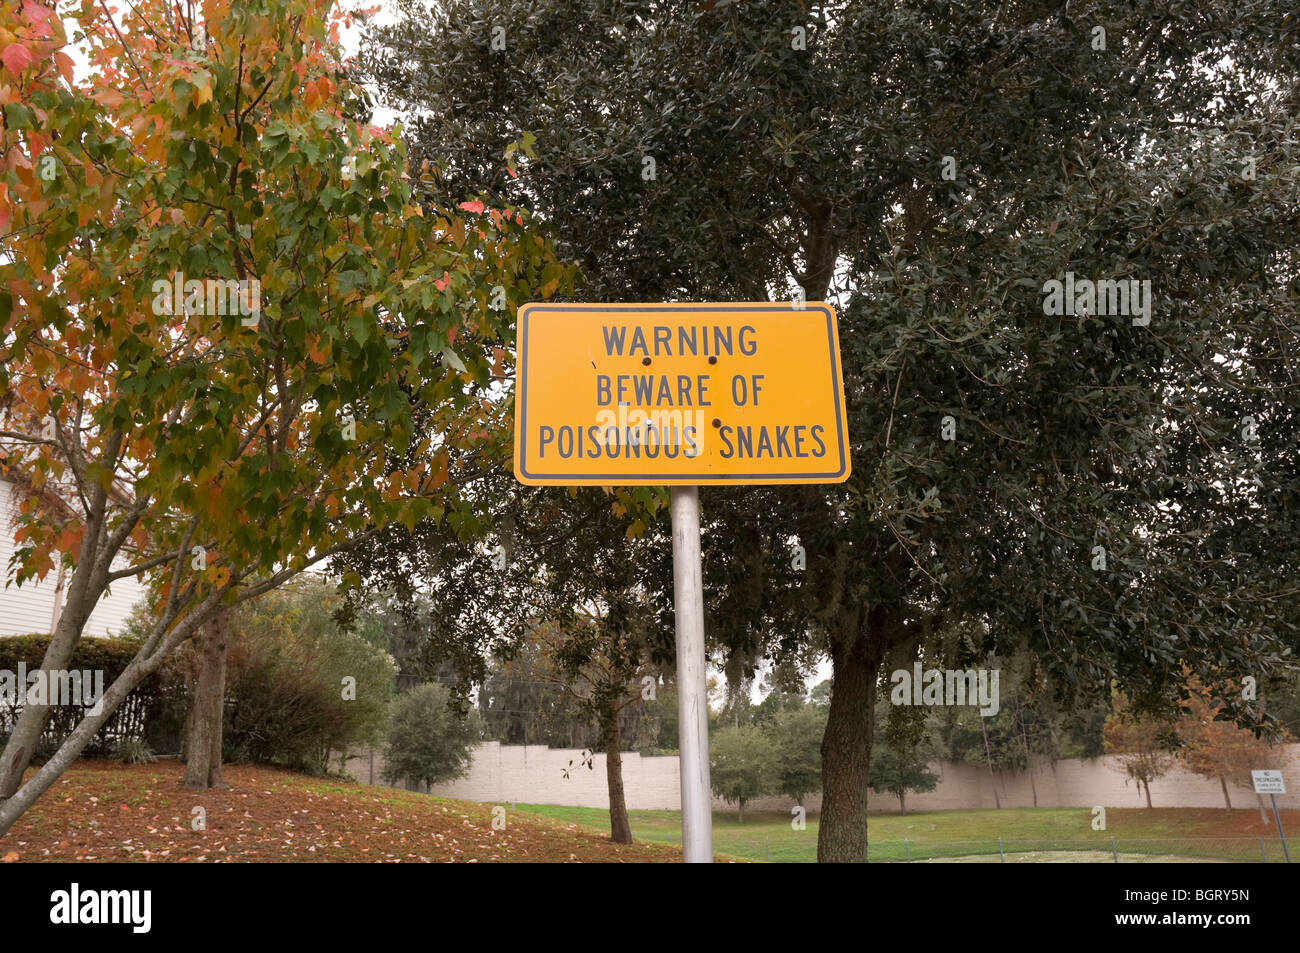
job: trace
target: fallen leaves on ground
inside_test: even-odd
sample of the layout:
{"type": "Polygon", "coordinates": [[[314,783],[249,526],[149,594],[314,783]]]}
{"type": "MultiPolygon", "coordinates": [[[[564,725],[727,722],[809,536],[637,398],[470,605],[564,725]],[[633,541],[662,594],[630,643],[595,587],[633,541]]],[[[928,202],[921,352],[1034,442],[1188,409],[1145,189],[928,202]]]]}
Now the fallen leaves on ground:
{"type": "Polygon", "coordinates": [[[224,766],[227,790],[189,791],[181,783],[183,767],[172,759],[145,765],[83,760],[69,769],[0,841],[0,861],[283,862],[679,862],[679,850],[659,844],[617,845],[601,834],[541,816],[507,810],[505,830],[493,830],[491,804],[449,800],[400,790],[307,776],[260,766],[224,766]],[[194,822],[202,816],[207,829],[193,830],[194,822]]]}

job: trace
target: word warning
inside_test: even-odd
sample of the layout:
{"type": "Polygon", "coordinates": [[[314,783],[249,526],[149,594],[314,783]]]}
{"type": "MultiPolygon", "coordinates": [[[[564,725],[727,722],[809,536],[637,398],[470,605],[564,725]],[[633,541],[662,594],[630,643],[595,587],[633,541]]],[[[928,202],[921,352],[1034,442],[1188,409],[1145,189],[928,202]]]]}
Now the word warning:
{"type": "Polygon", "coordinates": [[[828,304],[758,303],[608,304],[529,303],[519,308],[514,473],[525,484],[581,485],[759,484],[843,482],[850,473],[836,314],[828,304]]]}

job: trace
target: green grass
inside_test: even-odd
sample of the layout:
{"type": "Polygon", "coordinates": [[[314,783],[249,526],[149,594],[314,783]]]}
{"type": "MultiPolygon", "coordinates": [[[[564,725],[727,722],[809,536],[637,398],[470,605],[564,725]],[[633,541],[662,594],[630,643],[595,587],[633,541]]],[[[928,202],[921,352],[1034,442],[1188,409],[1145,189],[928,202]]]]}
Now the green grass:
{"type": "MultiPolygon", "coordinates": [[[[806,831],[792,830],[790,816],[777,813],[761,813],[747,814],[744,824],[738,824],[736,812],[713,812],[713,837],[715,853],[756,860],[765,860],[765,846],[770,850],[770,859],[775,862],[814,862],[816,857],[817,823],[815,815],[809,815],[806,831]]],[[[634,840],[681,845],[680,813],[676,811],[633,810],[629,812],[634,840]]],[[[608,832],[608,813],[605,809],[528,804],[518,804],[518,809],[608,832]]]]}
{"type": "MultiPolygon", "coordinates": [[[[1106,831],[1092,831],[1093,812],[1085,808],[1028,809],[927,811],[906,814],[872,814],[869,823],[869,856],[873,861],[934,860],[965,858],[999,861],[999,836],[1008,862],[1064,859],[1113,862],[1111,838],[1115,836],[1120,862],[1181,858],[1210,860],[1223,859],[1259,861],[1261,836],[1271,861],[1281,862],[1281,849],[1274,833],[1241,827],[1244,811],[1236,811],[1225,828],[1225,811],[1202,809],[1109,809],[1106,831]]],[[[714,851],[742,858],[780,862],[815,862],[819,817],[809,814],[805,830],[792,830],[790,814],[749,812],[741,824],[735,811],[713,812],[714,851]]],[[[681,844],[680,814],[675,811],[629,811],[633,837],[638,841],[681,844]]],[[[518,809],[608,832],[608,813],[603,809],[520,803],[518,809]]]]}

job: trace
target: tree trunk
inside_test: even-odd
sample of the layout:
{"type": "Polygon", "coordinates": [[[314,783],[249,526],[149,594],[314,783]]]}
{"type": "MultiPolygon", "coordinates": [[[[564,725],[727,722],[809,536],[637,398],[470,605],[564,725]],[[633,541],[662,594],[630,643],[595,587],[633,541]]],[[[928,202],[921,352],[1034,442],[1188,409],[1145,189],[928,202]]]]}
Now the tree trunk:
{"type": "Polygon", "coordinates": [[[607,761],[607,779],[611,833],[610,838],[613,843],[628,844],[633,843],[625,798],[623,781],[618,712],[607,713],[607,721],[604,732],[607,761]]]}
{"type": "Polygon", "coordinates": [[[1150,782],[1146,781],[1143,786],[1145,791],[1146,803],[1148,809],[1152,808],[1152,805],[1150,789],[1150,782]]]}
{"type": "Polygon", "coordinates": [[[1026,760],[1027,771],[1030,783],[1033,800],[1033,807],[1037,808],[1038,804],[1035,780],[1033,776],[1033,765],[1024,724],[1022,709],[1017,706],[1017,715],[1020,725],[1026,760]]]}
{"type": "Polygon", "coordinates": [[[878,607],[869,613],[853,612],[848,614],[867,625],[841,624],[829,641],[833,672],[829,713],[821,747],[823,778],[823,798],[818,837],[818,861],[825,863],[865,863],[867,859],[867,832],[868,780],[876,677],[886,646],[881,636],[885,614],[878,607]]]}
{"type": "MultiPolygon", "coordinates": [[[[105,536],[107,488],[96,483],[89,489],[81,543],[76,565],[69,583],[63,609],[59,613],[41,667],[45,671],[66,668],[90,615],[107,585],[111,563],[139,516],[128,516],[105,536]]],[[[23,776],[53,712],[50,706],[24,705],[0,758],[0,817],[12,813],[8,801],[15,796],[22,784],[23,776]]],[[[122,434],[113,430],[106,435],[105,459],[114,459],[121,447],[122,434]]],[[[0,835],[13,823],[0,823],[0,835]]],[[[27,808],[20,805],[19,812],[27,808]]]]}
{"type": "Polygon", "coordinates": [[[899,792],[900,806],[900,813],[904,815],[908,812],[906,811],[905,796],[905,792],[899,792]]]}
{"type": "MultiPolygon", "coordinates": [[[[149,656],[137,655],[107,689],[102,697],[99,714],[86,714],[53,756],[42,766],[11,797],[0,801],[0,837],[7,833],[18,819],[66,770],[137,685],[158,668],[169,653],[186,638],[190,637],[195,622],[186,619],[168,634],[149,656]]],[[[198,610],[190,619],[201,619],[204,607],[198,610]]]]}
{"type": "Polygon", "coordinates": [[[200,642],[200,672],[197,680],[185,748],[186,752],[185,786],[192,789],[225,788],[221,775],[223,718],[226,662],[228,642],[228,610],[222,609],[206,624],[200,642]]]}
{"type": "Polygon", "coordinates": [[[1225,799],[1226,809],[1228,812],[1232,812],[1232,806],[1230,802],[1229,794],[1225,778],[1221,775],[1219,778],[1223,795],[1225,799]]]}
{"type": "Polygon", "coordinates": [[[743,812],[745,800],[744,798],[738,798],[738,822],[743,824],[743,812]]]}
{"type": "MultiPolygon", "coordinates": [[[[12,797],[21,785],[23,775],[36,751],[40,739],[53,713],[52,706],[24,704],[0,759],[0,803],[12,797]]],[[[66,669],[90,613],[86,605],[89,587],[89,570],[83,573],[80,566],[74,573],[67,600],[41,663],[41,671],[66,669]]]]}
{"type": "Polygon", "coordinates": [[[991,781],[991,785],[995,801],[995,808],[1000,810],[1001,806],[996,784],[996,776],[994,771],[988,739],[983,715],[981,713],[980,720],[986,754],[986,759],[989,769],[991,781]]]}

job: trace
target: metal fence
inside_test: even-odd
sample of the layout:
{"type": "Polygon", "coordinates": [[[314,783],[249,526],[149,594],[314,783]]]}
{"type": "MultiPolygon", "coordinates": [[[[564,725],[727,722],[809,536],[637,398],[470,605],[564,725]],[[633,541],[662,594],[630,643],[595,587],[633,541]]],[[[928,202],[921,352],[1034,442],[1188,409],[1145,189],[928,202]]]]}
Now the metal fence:
{"type": "Polygon", "coordinates": [[[1197,837],[1130,837],[1102,835],[1088,838],[1034,840],[1003,838],[975,841],[870,841],[868,848],[869,860],[881,862],[1074,862],[1078,863],[1221,862],[1283,863],[1288,861],[1286,847],[1277,836],[1197,837]]]}
{"type": "MultiPolygon", "coordinates": [[[[1283,842],[1276,836],[1196,837],[1129,837],[1100,834],[1087,838],[944,840],[869,840],[868,860],[877,863],[907,862],[958,863],[1289,863],[1283,842]]],[[[799,836],[783,835],[715,839],[715,852],[740,858],[772,862],[812,862],[815,858],[815,832],[799,836]]],[[[637,838],[643,842],[681,844],[680,836],[658,834],[651,839],[637,838]]]]}

